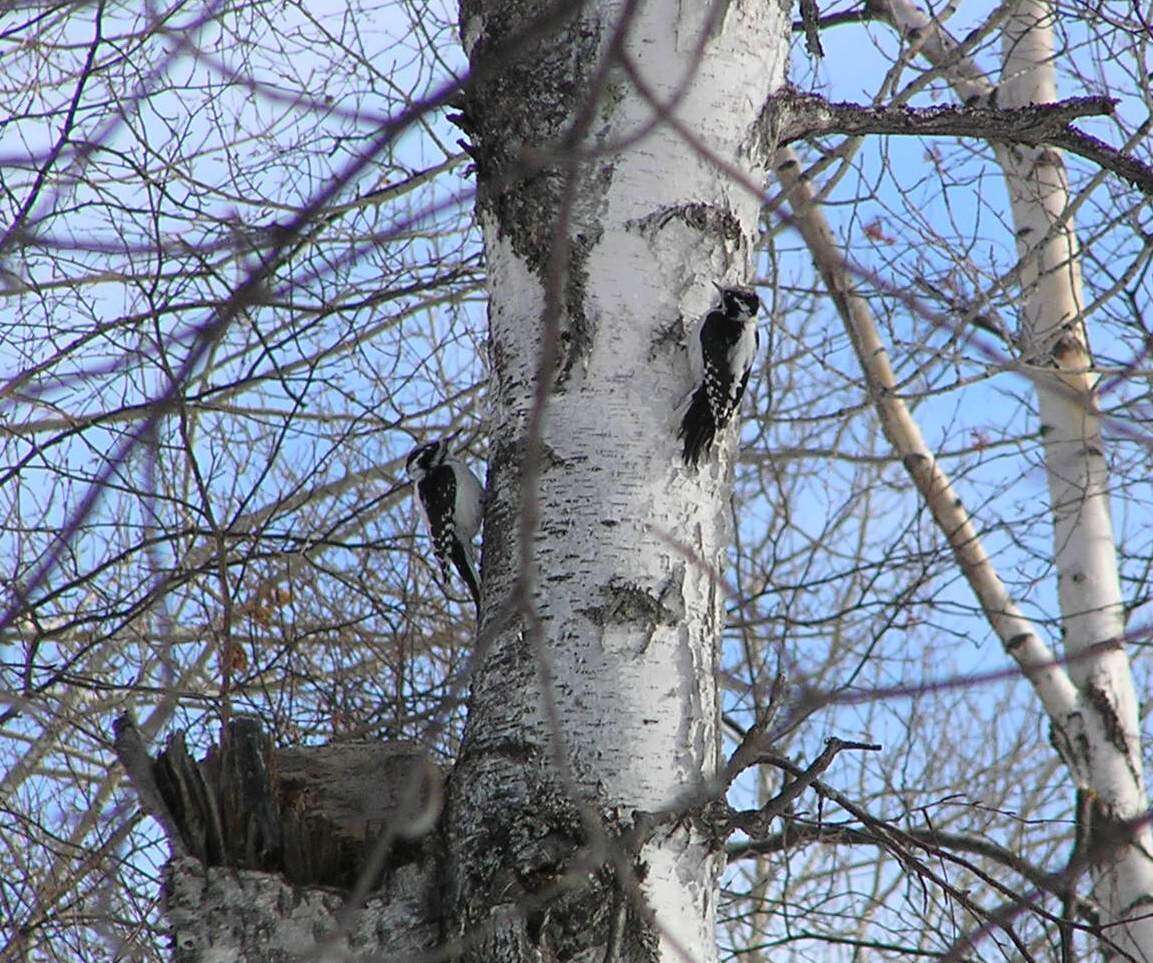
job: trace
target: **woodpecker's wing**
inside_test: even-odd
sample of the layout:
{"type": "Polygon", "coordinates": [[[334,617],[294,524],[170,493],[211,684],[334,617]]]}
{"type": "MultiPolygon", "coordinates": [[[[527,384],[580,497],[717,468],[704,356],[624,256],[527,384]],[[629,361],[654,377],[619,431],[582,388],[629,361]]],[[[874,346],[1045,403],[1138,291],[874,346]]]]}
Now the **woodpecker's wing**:
{"type": "Polygon", "coordinates": [[[742,361],[747,351],[742,348],[742,328],[728,319],[719,311],[711,312],[702,328],[702,348],[704,364],[704,384],[716,421],[716,430],[721,431],[727,424],[739,399],[739,372],[744,369],[734,367],[734,361],[742,361]]]}
{"type": "Polygon", "coordinates": [[[747,385],[759,348],[759,334],[754,321],[751,330],[751,336],[748,331],[744,332],[730,350],[729,354],[730,362],[733,371],[743,371],[739,381],[734,383],[734,409],[739,406],[747,385]]]}
{"type": "Polygon", "coordinates": [[[455,475],[450,467],[442,464],[429,471],[417,484],[418,494],[427,519],[435,553],[444,575],[448,577],[447,564],[453,553],[454,543],[457,537],[455,517],[456,499],[456,488],[455,475]]]}
{"type": "Polygon", "coordinates": [[[699,345],[702,362],[702,370],[706,371],[711,367],[715,369],[723,368],[728,360],[728,354],[735,345],[738,333],[720,308],[711,309],[701,323],[698,334],[699,345]]]}
{"type": "Polygon", "coordinates": [[[756,328],[755,318],[745,324],[740,336],[729,350],[729,362],[730,370],[742,373],[738,382],[733,382],[734,396],[738,405],[748,383],[748,373],[753,370],[753,365],[756,360],[756,352],[761,345],[761,334],[756,328]]]}

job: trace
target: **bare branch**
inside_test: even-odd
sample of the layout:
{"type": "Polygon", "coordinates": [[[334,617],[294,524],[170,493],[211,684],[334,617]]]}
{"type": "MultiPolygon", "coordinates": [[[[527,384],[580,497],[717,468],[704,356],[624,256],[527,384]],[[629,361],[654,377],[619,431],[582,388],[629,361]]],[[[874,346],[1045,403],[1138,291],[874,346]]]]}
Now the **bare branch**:
{"type": "MultiPolygon", "coordinates": [[[[763,835],[772,819],[787,813],[792,804],[831,764],[839,752],[848,749],[871,751],[879,751],[883,748],[879,744],[848,741],[837,738],[829,738],[823,751],[806,769],[789,782],[772,798],[758,809],[734,812],[727,823],[729,831],[738,829],[754,837],[763,835]]],[[[779,756],[770,754],[763,757],[761,761],[777,764],[783,762],[779,756]]]]}
{"type": "Polygon", "coordinates": [[[777,171],[801,233],[839,313],[864,374],[870,398],[876,408],[880,424],[953,551],[964,576],[1007,653],[1012,656],[1036,690],[1058,732],[1064,732],[1064,723],[1076,702],[1076,695],[1067,674],[1055,662],[1055,656],[1012,598],[995,567],[961,497],[927,445],[919,427],[897,391],[896,379],[870,306],[858,291],[834,242],[832,232],[807,180],[801,178],[797,158],[789,148],[777,154],[777,171]]]}
{"type": "Polygon", "coordinates": [[[1153,168],[1070,125],[1079,117],[1111,115],[1117,103],[1115,99],[1097,96],[1074,97],[1055,102],[1004,109],[986,106],[874,107],[853,103],[831,102],[817,95],[786,91],[769,98],[769,109],[777,112],[772,125],[778,134],[780,147],[806,137],[834,133],[855,136],[874,134],[921,136],[971,137],[1002,143],[1058,147],[1083,157],[1116,174],[1146,194],[1153,194],[1153,168]]]}

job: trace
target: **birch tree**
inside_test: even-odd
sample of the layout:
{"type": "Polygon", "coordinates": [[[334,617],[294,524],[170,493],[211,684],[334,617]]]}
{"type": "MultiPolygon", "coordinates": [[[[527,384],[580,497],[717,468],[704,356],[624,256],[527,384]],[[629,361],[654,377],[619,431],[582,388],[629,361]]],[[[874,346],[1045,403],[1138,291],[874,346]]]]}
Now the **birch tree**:
{"type": "Polygon", "coordinates": [[[3,601],[1,958],[574,960],[1152,958],[1142,741],[1141,607],[1151,594],[1146,377],[1150,102],[1140,12],[1070,10],[1035,2],[927,13],[895,0],[846,9],[753,2],[533,3],[468,0],[457,9],[349,4],[338,13],[269,2],[137,10],[100,4],[6,13],[3,295],[13,317],[2,390],[4,546],[16,564],[3,601]],[[756,285],[766,309],[743,416],[697,472],[681,463],[677,413],[692,383],[687,345],[721,285],[756,285]],[[402,472],[409,449],[441,436],[487,480],[479,626],[462,585],[441,579],[402,472]]]}
{"type": "MultiPolygon", "coordinates": [[[[1099,420],[1098,376],[1089,348],[1074,211],[1062,156],[1054,149],[999,145],[995,153],[1008,187],[1019,259],[1014,278],[1022,294],[1017,340],[1022,366],[1035,387],[1053,522],[1053,548],[1068,674],[1054,671],[1054,659],[1003,589],[948,479],[933,467],[918,432],[904,425],[905,410],[885,412],[891,401],[878,400],[887,432],[949,539],[993,626],[1034,687],[1049,717],[1052,740],[1078,790],[1079,847],[1068,873],[1091,872],[1111,945],[1106,953],[1141,959],[1153,952],[1146,907],[1150,899],[1150,844],[1136,695],[1125,644],[1126,626],[1109,502],[1105,446],[1099,420]]],[[[995,88],[935,19],[905,3],[893,2],[876,7],[949,82],[959,98],[970,105],[994,101],[1009,108],[1057,100],[1054,30],[1057,10],[1046,2],[1017,4],[1004,13],[1002,81],[995,88]]],[[[884,393],[895,388],[890,370],[876,368],[883,352],[867,309],[846,297],[840,305],[868,379],[884,393]]],[[[807,221],[806,238],[832,289],[847,294],[852,284],[827,243],[810,207],[800,207],[807,221]]]]}
{"type": "MultiPolygon", "coordinates": [[[[521,907],[535,887],[507,882],[591,871],[587,847],[607,851],[637,829],[636,814],[676,812],[715,796],[720,769],[715,668],[724,602],[716,580],[730,535],[724,508],[731,447],[704,472],[687,473],[670,447],[679,401],[690,387],[682,343],[714,297],[713,281],[744,285],[751,278],[759,206],[757,194],[733,188],[732,169],[759,183],[768,157],[755,143],[762,100],[747,92],[774,88],[784,74],[784,12],[768,4],[697,8],[672,4],[592,4],[469,95],[466,108],[478,171],[478,214],[485,235],[494,405],[486,541],[485,597],[491,642],[474,682],[470,715],[450,802],[450,844],[457,854],[464,923],[494,922],[475,958],[534,959],[538,945],[567,958],[618,943],[621,959],[713,959],[717,860],[708,827],[694,819],[637,837],[635,854],[625,846],[610,872],[551,912],[543,932],[530,934],[521,907]]],[[[508,20],[506,3],[463,6],[464,39],[476,73],[524,27],[508,20]]]]}

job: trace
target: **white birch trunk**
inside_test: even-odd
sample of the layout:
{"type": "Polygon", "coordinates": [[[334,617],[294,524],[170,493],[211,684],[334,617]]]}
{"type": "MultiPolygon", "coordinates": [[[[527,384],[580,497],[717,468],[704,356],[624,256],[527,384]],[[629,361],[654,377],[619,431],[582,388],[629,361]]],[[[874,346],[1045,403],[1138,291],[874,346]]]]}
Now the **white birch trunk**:
{"type": "MultiPolygon", "coordinates": [[[[662,122],[633,144],[654,113],[618,66],[610,72],[579,149],[594,155],[580,165],[566,236],[571,244],[561,302],[561,356],[543,422],[537,498],[521,484],[545,330],[542,320],[553,228],[564,205],[563,172],[556,167],[510,185],[521,144],[547,152],[579,113],[623,7],[597,2],[496,82],[481,84],[468,108],[479,173],[479,209],[489,268],[493,420],[484,552],[485,635],[493,638],[475,680],[465,745],[452,780],[450,815],[457,929],[477,960],[535,959],[548,948],[562,958],[601,959],[612,942],[621,960],[715,959],[714,908],[719,863],[704,834],[691,819],[646,841],[637,858],[622,855],[615,868],[631,864],[643,891],[596,870],[610,858],[606,840],[631,828],[633,811],[663,811],[702,797],[718,772],[718,706],[714,674],[724,594],[716,581],[730,537],[725,517],[733,433],[698,475],[681,467],[675,411],[691,385],[683,338],[716,297],[711,283],[749,281],[760,203],[662,122]],[[522,571],[520,541],[525,497],[540,515],[522,571]],[[516,592],[521,577],[528,594],[519,608],[516,592]]],[[[755,148],[757,114],[783,75],[788,22],[778,5],[735,1],[726,7],[662,0],[640,6],[623,46],[649,87],[662,99],[676,98],[675,116],[720,158],[761,183],[767,158],[755,148]],[[720,14],[710,37],[705,22],[714,9],[720,14]]],[[[509,35],[509,0],[477,0],[462,5],[462,22],[474,65],[509,35]]]]}
{"type": "MultiPolygon", "coordinates": [[[[1054,549],[1067,669],[1079,693],[1078,711],[1055,721],[1055,732],[1080,791],[1088,794],[1093,821],[1088,836],[1095,895],[1104,912],[1105,936],[1115,946],[1110,955],[1153,961],[1153,838],[1147,825],[1117,833],[1117,822],[1144,819],[1148,804],[1143,776],[1137,704],[1130,664],[1124,648],[1125,622],[1108,496],[1107,468],[1098,414],[1097,380],[1086,336],[1079,252],[1063,158],[1054,148],[1000,147],[996,151],[1009,191],[1019,256],[1019,277],[1023,299],[1019,326],[1022,360],[1037,389],[1046,470],[1054,521],[1054,549]]],[[[1024,0],[1011,8],[1004,32],[1004,66],[996,102],[1004,108],[1053,101],[1057,97],[1053,37],[1054,10],[1046,0],[1024,0]]],[[[988,96],[993,90],[970,62],[953,57],[947,34],[905,0],[887,0],[890,17],[927,58],[942,65],[960,98],[988,96]]]]}
{"type": "MultiPolygon", "coordinates": [[[[1008,149],[1015,163],[1005,167],[1018,245],[1020,281],[1024,296],[1019,331],[1025,363],[1038,366],[1035,372],[1046,468],[1054,521],[1054,548],[1065,648],[1070,674],[1082,695],[1085,714],[1094,713],[1101,723],[1074,734],[1090,791],[1095,795],[1094,819],[1107,822],[1089,841],[1103,845],[1110,821],[1143,819],[1148,805],[1143,776],[1137,703],[1130,666],[1124,647],[1125,621],[1109,502],[1107,468],[1098,415],[1097,380],[1087,342],[1078,244],[1071,213],[1067,178],[1061,154],[1053,149],[1008,149]]],[[[1153,836],[1144,824],[1127,844],[1114,848],[1094,870],[1095,893],[1111,924],[1128,921],[1108,931],[1121,950],[1139,959],[1153,959],[1153,836]]],[[[1046,0],[1028,0],[1017,5],[1004,33],[1004,66],[999,102],[1006,107],[1056,100],[1052,23],[1055,13],[1046,0]]]]}

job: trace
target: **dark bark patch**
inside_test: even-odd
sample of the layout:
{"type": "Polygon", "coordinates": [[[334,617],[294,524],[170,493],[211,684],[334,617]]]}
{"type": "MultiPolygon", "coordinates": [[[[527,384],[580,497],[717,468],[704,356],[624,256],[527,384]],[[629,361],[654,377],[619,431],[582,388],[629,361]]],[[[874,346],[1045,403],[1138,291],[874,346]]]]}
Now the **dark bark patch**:
{"type": "Polygon", "coordinates": [[[1135,825],[1121,816],[1094,790],[1078,790],[1078,837],[1087,847],[1087,856],[1094,861],[1105,861],[1112,853],[1132,843],[1135,825]]]}
{"type": "Polygon", "coordinates": [[[1101,719],[1109,742],[1120,752],[1124,754],[1128,754],[1128,742],[1123,726],[1113,703],[1105,689],[1094,683],[1090,683],[1086,688],[1086,697],[1101,719]]]}
{"type": "MultiPolygon", "coordinates": [[[[1048,732],[1050,744],[1069,768],[1076,778],[1083,768],[1084,755],[1079,758],[1073,747],[1065,730],[1051,723],[1048,732]]],[[[1066,724],[1073,720],[1069,719],[1066,724]]]]}
{"type": "Polygon", "coordinates": [[[471,53],[472,65],[483,79],[470,89],[466,111],[478,173],[478,208],[490,212],[501,232],[530,267],[543,276],[552,251],[552,235],[563,189],[564,145],[571,120],[588,91],[588,76],[595,67],[602,38],[597,23],[578,17],[560,20],[544,35],[528,43],[515,43],[516,37],[543,12],[543,5],[528,0],[494,3],[487,0],[467,0],[461,4],[461,23],[477,18],[485,26],[471,53]],[[488,61],[499,55],[504,59],[494,71],[488,61]],[[515,50],[519,56],[508,57],[508,50],[515,50]]]}
{"type": "MultiPolygon", "coordinates": [[[[1123,907],[1119,916],[1122,918],[1138,915],[1136,911],[1146,907],[1153,906],[1153,893],[1144,893],[1135,898],[1123,907]]],[[[1140,915],[1147,915],[1143,911],[1140,915]]]]}
{"type": "Polygon", "coordinates": [[[561,334],[562,344],[562,360],[555,387],[558,392],[563,390],[576,366],[587,364],[595,341],[596,325],[584,310],[588,278],[587,264],[591,252],[600,241],[604,232],[597,226],[577,235],[570,243],[570,255],[566,276],[565,309],[561,334]]]}
{"type": "Polygon", "coordinates": [[[1067,331],[1055,340],[1051,349],[1051,356],[1058,365],[1077,366],[1088,363],[1086,348],[1079,336],[1073,331],[1067,331]]]}
{"type": "Polygon", "coordinates": [[[685,332],[690,329],[688,323],[684,317],[678,314],[675,320],[657,327],[650,341],[648,353],[648,361],[653,364],[666,352],[671,353],[682,352],[686,350],[685,332]]]}
{"type": "Polygon", "coordinates": [[[673,221],[679,221],[695,231],[712,240],[722,239],[729,244],[744,245],[745,239],[740,222],[731,210],[703,203],[690,203],[663,207],[644,217],[629,221],[625,226],[643,235],[650,236],[665,228],[673,221]]]}
{"type": "MultiPolygon", "coordinates": [[[[490,810],[482,821],[473,824],[463,841],[467,857],[456,862],[456,909],[467,931],[484,931],[499,919],[497,941],[513,939],[534,949],[531,958],[553,962],[609,958],[624,963],[649,963],[656,960],[657,935],[635,890],[644,877],[644,865],[639,861],[631,824],[623,825],[619,813],[599,807],[593,799],[584,804],[598,809],[598,814],[582,813],[558,778],[549,752],[538,746],[495,742],[482,752],[472,750],[461,760],[454,778],[494,779],[500,784],[503,804],[490,810]],[[606,859],[604,846],[589,846],[585,819],[598,819],[604,834],[601,842],[616,849],[616,858],[606,859]],[[624,879],[617,880],[618,867],[627,867],[624,879]],[[499,764],[505,760],[515,764],[512,771],[499,764]],[[470,776],[462,777],[461,764],[470,776]]],[[[487,963],[494,958],[491,945],[481,945],[465,956],[469,963],[487,963]]],[[[454,795],[463,788],[454,783],[454,795]]]]}
{"type": "Polygon", "coordinates": [[[657,595],[634,583],[615,580],[601,590],[602,603],[581,610],[594,623],[602,627],[612,624],[642,624],[651,632],[656,625],[676,625],[680,620],[676,612],[666,604],[666,592],[657,595]]]}
{"type": "Polygon", "coordinates": [[[916,476],[923,470],[929,467],[930,459],[926,455],[914,452],[906,455],[902,458],[902,462],[905,468],[911,475],[916,476]]]}

